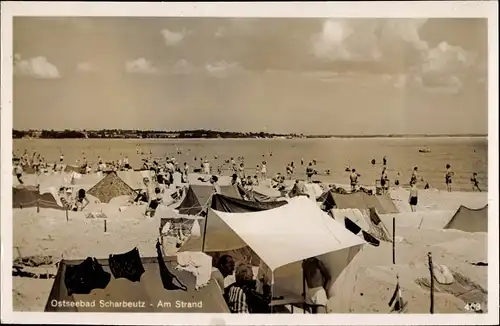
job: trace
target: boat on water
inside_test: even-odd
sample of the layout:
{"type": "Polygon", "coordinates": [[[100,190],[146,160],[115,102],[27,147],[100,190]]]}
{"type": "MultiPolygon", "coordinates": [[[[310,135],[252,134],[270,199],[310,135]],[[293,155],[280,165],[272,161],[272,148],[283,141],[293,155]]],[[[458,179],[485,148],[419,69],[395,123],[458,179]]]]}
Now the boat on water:
{"type": "Polygon", "coordinates": [[[423,148],[422,148],[418,150],[420,153],[430,153],[431,151],[431,149],[427,147],[423,148]]]}

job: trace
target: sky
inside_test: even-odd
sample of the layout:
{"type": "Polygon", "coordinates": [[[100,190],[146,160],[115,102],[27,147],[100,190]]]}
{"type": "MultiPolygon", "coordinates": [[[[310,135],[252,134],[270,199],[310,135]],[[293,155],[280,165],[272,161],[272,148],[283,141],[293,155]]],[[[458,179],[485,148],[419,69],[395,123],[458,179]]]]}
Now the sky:
{"type": "Polygon", "coordinates": [[[487,133],[487,19],[462,18],[424,19],[398,19],[224,18],[83,17],[79,18],[15,17],[13,23],[13,125],[15,129],[131,129],[164,130],[207,129],[231,131],[324,134],[444,134],[487,133]]]}

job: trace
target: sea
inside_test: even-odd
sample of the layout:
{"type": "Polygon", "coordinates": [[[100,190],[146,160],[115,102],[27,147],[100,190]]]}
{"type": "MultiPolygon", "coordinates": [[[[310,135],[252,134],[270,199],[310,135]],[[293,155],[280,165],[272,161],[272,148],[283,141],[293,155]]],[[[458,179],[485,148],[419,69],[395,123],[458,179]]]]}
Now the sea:
{"type": "Polygon", "coordinates": [[[471,176],[475,171],[482,191],[488,189],[488,139],[484,137],[427,137],[423,138],[352,138],[290,139],[56,139],[13,139],[13,152],[19,156],[26,150],[39,153],[49,162],[58,162],[60,154],[64,154],[64,164],[74,165],[85,156],[90,161],[96,161],[99,156],[106,161],[117,160],[125,156],[129,156],[129,161],[133,168],[140,168],[144,159],[149,157],[163,159],[174,156],[181,165],[186,161],[192,170],[200,167],[203,159],[208,159],[216,172],[218,164],[222,166],[224,174],[231,174],[227,161],[232,158],[244,161],[246,175],[254,175],[258,165],[266,161],[268,176],[279,173],[286,174],[286,165],[293,162],[295,167],[294,178],[305,179],[305,169],[309,162],[315,161],[317,174],[313,179],[327,183],[349,184],[349,173],[345,170],[355,168],[360,175],[360,184],[364,186],[373,186],[380,177],[383,166],[381,158],[386,157],[388,176],[392,185],[397,178],[402,185],[407,185],[414,167],[418,167],[419,175],[424,180],[418,185],[422,187],[428,183],[431,188],[446,189],[445,180],[446,164],[450,164],[455,174],[453,178],[453,190],[472,191],[471,176]],[[431,152],[425,153],[418,152],[422,148],[429,148],[431,152]]]}

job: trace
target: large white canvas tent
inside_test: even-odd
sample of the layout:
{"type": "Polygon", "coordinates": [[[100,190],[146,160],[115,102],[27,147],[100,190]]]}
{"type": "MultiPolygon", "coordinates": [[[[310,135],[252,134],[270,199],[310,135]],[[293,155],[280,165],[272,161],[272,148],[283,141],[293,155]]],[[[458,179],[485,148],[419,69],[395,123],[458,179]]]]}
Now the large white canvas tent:
{"type": "MultiPolygon", "coordinates": [[[[365,242],[359,237],[353,234],[317,207],[316,203],[305,197],[297,197],[289,200],[288,204],[272,209],[258,212],[238,213],[229,213],[217,211],[210,209],[206,221],[206,231],[204,237],[204,252],[232,250],[249,246],[259,257],[272,274],[274,295],[302,295],[302,274],[301,263],[304,258],[317,257],[323,261],[332,274],[333,282],[365,242]]],[[[185,251],[195,249],[183,246],[180,251],[185,251]]]]}

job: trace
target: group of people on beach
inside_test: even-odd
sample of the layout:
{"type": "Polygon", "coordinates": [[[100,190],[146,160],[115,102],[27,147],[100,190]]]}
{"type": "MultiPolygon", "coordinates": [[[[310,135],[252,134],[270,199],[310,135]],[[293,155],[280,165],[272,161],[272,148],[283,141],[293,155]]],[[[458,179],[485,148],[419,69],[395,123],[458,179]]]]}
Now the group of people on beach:
{"type": "MultiPolygon", "coordinates": [[[[217,259],[216,265],[212,269],[212,276],[217,282],[231,313],[271,313],[270,302],[274,299],[282,299],[282,297],[273,297],[270,282],[271,278],[264,265],[259,266],[259,272],[255,276],[251,265],[243,261],[237,263],[231,255],[223,255],[217,259]]],[[[327,313],[326,307],[328,302],[327,290],[332,278],[322,261],[317,258],[313,257],[302,260],[302,265],[305,281],[305,309],[311,313],[327,313]]]]}

